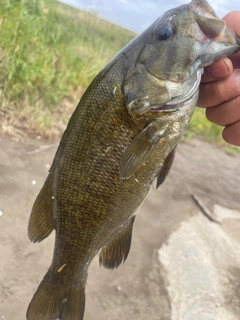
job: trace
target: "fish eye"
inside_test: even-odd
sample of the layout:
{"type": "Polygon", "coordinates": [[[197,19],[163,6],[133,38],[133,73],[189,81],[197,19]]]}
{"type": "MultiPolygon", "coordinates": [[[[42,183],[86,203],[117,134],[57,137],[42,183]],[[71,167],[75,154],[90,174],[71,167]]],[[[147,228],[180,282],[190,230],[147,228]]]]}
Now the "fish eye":
{"type": "Polygon", "coordinates": [[[172,25],[170,24],[166,24],[162,26],[157,30],[156,34],[157,38],[157,39],[161,41],[162,40],[166,40],[171,38],[174,34],[174,29],[172,25]]]}

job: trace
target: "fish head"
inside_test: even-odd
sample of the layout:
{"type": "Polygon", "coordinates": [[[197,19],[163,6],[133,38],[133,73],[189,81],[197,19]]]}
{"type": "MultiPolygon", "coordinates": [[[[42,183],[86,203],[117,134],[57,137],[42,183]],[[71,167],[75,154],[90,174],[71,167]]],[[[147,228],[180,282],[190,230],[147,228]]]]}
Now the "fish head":
{"type": "Polygon", "coordinates": [[[158,19],[144,32],[132,41],[122,52],[125,56],[130,66],[126,74],[123,87],[128,111],[131,115],[152,117],[161,117],[163,114],[175,111],[186,105],[195,105],[197,101],[199,86],[204,67],[223,57],[228,56],[240,50],[240,40],[229,29],[223,20],[219,19],[206,0],[192,0],[190,4],[183,5],[177,8],[168,11],[158,19]]]}

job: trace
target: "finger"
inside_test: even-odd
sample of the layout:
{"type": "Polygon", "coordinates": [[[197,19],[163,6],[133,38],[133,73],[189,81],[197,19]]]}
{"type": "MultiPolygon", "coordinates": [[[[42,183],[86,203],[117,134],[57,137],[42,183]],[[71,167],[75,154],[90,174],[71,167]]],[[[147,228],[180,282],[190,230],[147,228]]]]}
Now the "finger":
{"type": "Polygon", "coordinates": [[[220,60],[205,68],[202,77],[201,82],[204,83],[212,82],[218,80],[224,79],[228,77],[232,72],[233,70],[233,66],[231,60],[227,58],[224,58],[220,60]]]}
{"type": "Polygon", "coordinates": [[[236,121],[240,121],[240,96],[236,97],[236,98],[222,104],[218,106],[210,108],[207,108],[206,113],[206,115],[207,119],[216,124],[223,126],[229,125],[236,122],[236,121]]]}
{"type": "Polygon", "coordinates": [[[231,144],[238,146],[240,146],[240,121],[239,121],[225,127],[222,133],[222,136],[225,141],[231,144]]]}
{"type": "MultiPolygon", "coordinates": [[[[239,39],[240,37],[240,22],[239,24],[240,18],[240,11],[234,11],[229,13],[222,19],[225,20],[226,24],[239,39]]],[[[232,60],[234,68],[240,68],[240,53],[238,53],[230,57],[231,61],[232,60]]]]}
{"type": "Polygon", "coordinates": [[[240,52],[237,52],[239,53],[233,55],[230,57],[229,58],[232,62],[234,70],[235,69],[240,68],[240,52]]]}
{"type": "Polygon", "coordinates": [[[197,105],[201,107],[211,107],[216,106],[232,99],[233,99],[239,95],[240,95],[240,69],[236,69],[228,78],[214,82],[205,84],[201,84],[200,87],[199,99],[197,105]]]}

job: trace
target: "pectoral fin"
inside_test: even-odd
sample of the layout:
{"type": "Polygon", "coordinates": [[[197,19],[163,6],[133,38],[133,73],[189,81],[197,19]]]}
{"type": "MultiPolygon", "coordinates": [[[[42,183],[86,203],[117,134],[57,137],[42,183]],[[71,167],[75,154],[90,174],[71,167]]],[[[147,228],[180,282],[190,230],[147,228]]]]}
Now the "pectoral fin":
{"type": "Polygon", "coordinates": [[[157,177],[157,182],[156,189],[164,182],[170,170],[173,163],[175,157],[176,147],[170,152],[170,153],[165,160],[163,165],[160,170],[157,177]]]}
{"type": "Polygon", "coordinates": [[[157,130],[153,124],[151,124],[143,130],[132,142],[125,152],[120,160],[119,173],[121,179],[127,179],[131,177],[148,158],[160,140],[166,130],[157,130]]]}
{"type": "Polygon", "coordinates": [[[133,225],[135,218],[135,216],[133,216],[123,230],[118,233],[114,239],[106,246],[102,247],[101,254],[100,252],[99,262],[101,266],[102,264],[105,268],[110,269],[118,268],[119,265],[126,260],[130,249],[131,244],[132,232],[133,225]]]}
{"type": "Polygon", "coordinates": [[[52,232],[54,228],[53,224],[52,203],[52,184],[49,176],[37,197],[34,203],[30,217],[29,221],[28,230],[28,234],[31,241],[35,242],[39,242],[46,238],[52,232]]]}

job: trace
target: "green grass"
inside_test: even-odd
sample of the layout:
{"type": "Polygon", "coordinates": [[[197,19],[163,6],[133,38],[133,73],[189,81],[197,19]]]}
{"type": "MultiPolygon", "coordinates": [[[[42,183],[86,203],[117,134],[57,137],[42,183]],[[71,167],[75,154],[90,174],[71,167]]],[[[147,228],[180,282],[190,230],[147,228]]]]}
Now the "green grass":
{"type": "MultiPolygon", "coordinates": [[[[1,40],[0,49],[0,134],[6,133],[17,138],[25,132],[39,134],[48,137],[61,134],[81,95],[93,78],[120,49],[134,37],[134,33],[100,19],[96,16],[70,7],[52,0],[0,0],[0,36],[1,40]]],[[[223,145],[221,134],[222,128],[211,123],[207,120],[203,109],[197,107],[185,137],[186,141],[196,136],[203,137],[209,141],[223,145]]],[[[230,148],[230,153],[235,153],[236,149],[230,148]]]]}
{"type": "Polygon", "coordinates": [[[205,109],[196,107],[192,118],[190,123],[188,132],[186,134],[188,139],[189,139],[197,135],[201,136],[208,140],[210,142],[215,142],[220,143],[222,142],[222,138],[221,133],[223,128],[219,126],[215,125],[209,121],[207,119],[205,115],[205,109]]]}
{"type": "Polygon", "coordinates": [[[0,76],[0,88],[1,92],[0,99],[0,116],[4,118],[2,122],[2,132],[14,131],[14,128],[33,131],[43,134],[49,135],[61,132],[68,119],[73,108],[83,91],[93,78],[120,49],[133,38],[135,34],[106,22],[93,15],[77,10],[51,0],[42,1],[38,0],[1,0],[0,7],[0,35],[1,39],[0,56],[1,71],[0,76]]]}

